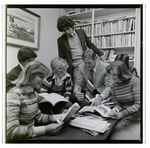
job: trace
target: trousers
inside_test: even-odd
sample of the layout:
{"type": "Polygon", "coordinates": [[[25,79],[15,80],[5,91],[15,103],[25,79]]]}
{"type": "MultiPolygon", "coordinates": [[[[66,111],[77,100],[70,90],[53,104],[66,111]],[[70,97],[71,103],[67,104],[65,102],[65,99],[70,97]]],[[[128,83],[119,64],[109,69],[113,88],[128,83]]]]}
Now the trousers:
{"type": "Polygon", "coordinates": [[[142,140],[140,138],[140,124],[139,122],[135,123],[133,123],[125,122],[122,118],[117,124],[113,131],[109,137],[108,140],[140,140],[138,141],[142,140]]]}

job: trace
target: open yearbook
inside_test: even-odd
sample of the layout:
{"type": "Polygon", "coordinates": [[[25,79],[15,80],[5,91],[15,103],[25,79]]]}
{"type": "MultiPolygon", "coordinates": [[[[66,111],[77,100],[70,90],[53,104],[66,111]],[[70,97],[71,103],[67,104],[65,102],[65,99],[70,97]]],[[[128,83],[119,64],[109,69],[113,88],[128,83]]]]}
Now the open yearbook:
{"type": "Polygon", "coordinates": [[[63,96],[56,93],[49,93],[51,94],[47,93],[39,93],[41,94],[37,94],[40,96],[44,98],[45,99],[42,99],[39,103],[47,102],[51,103],[53,107],[58,103],[61,102],[68,102],[68,100],[66,100],[63,96]]]}
{"type": "Polygon", "coordinates": [[[77,112],[80,114],[88,112],[93,113],[97,113],[104,117],[109,118],[110,117],[110,113],[111,109],[107,106],[103,105],[98,105],[100,106],[85,106],[80,110],[77,112]]]}

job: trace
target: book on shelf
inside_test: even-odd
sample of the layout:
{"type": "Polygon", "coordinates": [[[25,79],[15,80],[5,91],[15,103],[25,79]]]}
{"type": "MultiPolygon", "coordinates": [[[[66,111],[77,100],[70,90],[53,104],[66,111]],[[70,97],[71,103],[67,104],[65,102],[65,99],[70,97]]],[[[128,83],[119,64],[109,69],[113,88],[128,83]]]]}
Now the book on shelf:
{"type": "Polygon", "coordinates": [[[111,21],[108,20],[104,22],[96,22],[96,24],[94,26],[94,31],[95,35],[106,34],[117,33],[121,32],[134,31],[135,29],[135,18],[128,18],[124,19],[111,21]]]}
{"type": "Polygon", "coordinates": [[[134,55],[129,55],[129,60],[134,60],[134,55]]]}
{"type": "Polygon", "coordinates": [[[85,25],[81,26],[83,25],[80,26],[76,25],[78,26],[73,26],[77,29],[83,29],[86,33],[87,35],[91,35],[92,33],[92,26],[90,25],[85,25]]]}
{"type": "Polygon", "coordinates": [[[76,13],[74,9],[73,11],[69,11],[68,14],[68,15],[75,14],[76,13]]]}
{"type": "Polygon", "coordinates": [[[94,114],[98,114],[102,116],[103,117],[109,118],[110,116],[111,108],[108,107],[108,106],[101,104],[102,105],[94,106],[85,106],[78,111],[79,114],[83,114],[89,112],[94,114]]]}
{"type": "Polygon", "coordinates": [[[61,122],[65,122],[69,120],[80,108],[80,105],[77,103],[75,103],[67,109],[67,112],[65,109],[65,113],[62,113],[62,118],[60,122],[59,118],[57,121],[58,123],[61,122]]]}
{"type": "Polygon", "coordinates": [[[133,46],[135,43],[135,33],[129,33],[127,34],[112,35],[102,36],[98,36],[94,37],[94,41],[93,39],[94,44],[100,48],[105,48],[110,47],[114,48],[113,47],[130,46],[133,46]]]}
{"type": "Polygon", "coordinates": [[[111,56],[109,60],[110,62],[114,62],[117,55],[118,54],[115,54],[111,55],[111,56]]]}
{"type": "Polygon", "coordinates": [[[112,49],[111,49],[108,56],[107,60],[110,60],[111,58],[114,54],[114,50],[112,49]]]}
{"type": "Polygon", "coordinates": [[[89,23],[91,23],[83,20],[81,20],[73,19],[73,20],[75,24],[76,25],[80,24],[78,25],[82,24],[80,25],[84,24],[82,25],[89,23]]]}
{"type": "Polygon", "coordinates": [[[80,13],[90,11],[93,9],[91,8],[75,8],[75,13],[80,13]]]}
{"type": "MultiPolygon", "coordinates": [[[[114,54],[114,49],[104,49],[106,50],[101,50],[103,54],[103,59],[101,60],[106,61],[111,61],[109,60],[113,61],[111,60],[114,54]]],[[[114,59],[114,58],[113,57],[113,59],[114,59]]]]}
{"type": "Polygon", "coordinates": [[[104,60],[107,60],[108,58],[108,56],[110,52],[110,50],[105,50],[104,55],[104,60]]]}
{"type": "Polygon", "coordinates": [[[68,101],[65,97],[56,93],[49,93],[51,94],[47,93],[39,93],[38,96],[42,98],[40,102],[38,103],[43,103],[48,102],[49,103],[54,107],[57,103],[62,102],[66,102],[67,104],[68,101]]]}

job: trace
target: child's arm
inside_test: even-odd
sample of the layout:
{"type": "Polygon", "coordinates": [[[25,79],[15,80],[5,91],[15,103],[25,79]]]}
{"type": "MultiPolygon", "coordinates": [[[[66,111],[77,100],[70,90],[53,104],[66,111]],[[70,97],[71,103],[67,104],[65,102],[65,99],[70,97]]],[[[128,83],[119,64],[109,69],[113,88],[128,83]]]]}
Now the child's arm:
{"type": "Polygon", "coordinates": [[[44,92],[42,91],[46,92],[45,91],[48,92],[48,94],[52,84],[52,79],[53,75],[51,74],[49,74],[43,81],[41,88],[41,92],[44,92]]]}
{"type": "Polygon", "coordinates": [[[68,100],[70,99],[73,89],[73,83],[71,77],[72,76],[69,76],[66,78],[65,87],[64,97],[68,100]]]}

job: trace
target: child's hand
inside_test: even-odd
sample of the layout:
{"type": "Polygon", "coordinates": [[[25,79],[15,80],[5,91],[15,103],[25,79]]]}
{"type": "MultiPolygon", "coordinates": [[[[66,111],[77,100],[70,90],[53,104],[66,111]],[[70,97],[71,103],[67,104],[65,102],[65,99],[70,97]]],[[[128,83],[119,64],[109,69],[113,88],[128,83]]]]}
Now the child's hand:
{"type": "Polygon", "coordinates": [[[45,99],[43,96],[39,95],[37,95],[37,99],[38,103],[42,101],[42,100],[46,100],[45,99]]]}
{"type": "Polygon", "coordinates": [[[68,102],[70,98],[67,96],[66,99],[68,102]]]}
{"type": "Polygon", "coordinates": [[[118,120],[122,118],[121,112],[119,113],[115,116],[110,117],[113,119],[117,119],[118,120]]]}
{"type": "Polygon", "coordinates": [[[62,114],[55,114],[57,115],[53,115],[53,122],[57,122],[58,123],[62,122],[63,118],[64,115],[62,114]]]}
{"type": "Polygon", "coordinates": [[[110,114],[112,116],[117,116],[119,113],[119,109],[115,107],[110,111],[109,115],[110,114]]]}
{"type": "Polygon", "coordinates": [[[63,122],[61,123],[56,123],[58,124],[54,123],[50,124],[45,126],[45,130],[46,134],[49,134],[54,135],[58,134],[64,123],[63,122]]]}
{"type": "Polygon", "coordinates": [[[116,119],[120,119],[121,117],[121,113],[120,113],[118,108],[114,107],[109,113],[109,116],[110,114],[111,118],[116,119]]]}
{"type": "Polygon", "coordinates": [[[98,97],[94,100],[90,106],[96,106],[100,105],[103,99],[100,95],[99,97],[98,97]]]}

